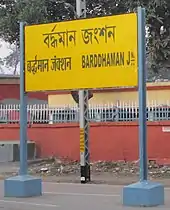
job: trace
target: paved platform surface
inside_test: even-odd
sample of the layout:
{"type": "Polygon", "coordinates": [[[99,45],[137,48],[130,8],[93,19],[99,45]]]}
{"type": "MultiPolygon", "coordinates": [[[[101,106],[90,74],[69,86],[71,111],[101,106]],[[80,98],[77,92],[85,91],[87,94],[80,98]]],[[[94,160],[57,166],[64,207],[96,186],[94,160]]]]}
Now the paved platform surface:
{"type": "MultiPolygon", "coordinates": [[[[55,209],[58,210],[114,210],[125,209],[134,210],[134,208],[128,207],[123,207],[121,202],[121,198],[122,186],[104,185],[98,185],[88,184],[84,185],[78,184],[57,183],[47,182],[43,183],[43,195],[40,197],[26,198],[22,199],[12,198],[3,198],[3,181],[0,181],[0,209],[9,210],[51,210],[55,209]]],[[[165,188],[165,200],[166,204],[164,206],[154,207],[151,208],[153,210],[157,210],[170,209],[170,188],[165,188]]],[[[140,208],[135,208],[136,209],[142,209],[140,208]]]]}

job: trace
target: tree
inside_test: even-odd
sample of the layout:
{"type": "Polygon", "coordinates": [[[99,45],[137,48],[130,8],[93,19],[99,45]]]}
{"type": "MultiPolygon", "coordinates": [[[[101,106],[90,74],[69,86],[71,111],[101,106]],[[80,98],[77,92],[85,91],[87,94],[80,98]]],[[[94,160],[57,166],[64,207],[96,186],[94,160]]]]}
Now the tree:
{"type": "Polygon", "coordinates": [[[45,0],[13,0],[9,1],[3,1],[0,5],[0,38],[1,38],[9,43],[19,43],[19,21],[24,21],[30,24],[44,23],[48,22],[61,21],[59,20],[74,18],[73,10],[72,12],[68,7],[69,4],[64,2],[65,1],[45,0]]]}
{"type": "MultiPolygon", "coordinates": [[[[19,61],[19,52],[18,48],[19,44],[19,21],[25,21],[29,24],[45,23],[50,22],[66,20],[75,19],[76,15],[75,8],[76,10],[76,0],[68,0],[67,2],[63,1],[49,0],[20,0],[14,1],[16,0],[4,1],[6,0],[0,2],[0,38],[13,45],[10,49],[10,54],[4,60],[5,66],[14,68],[13,72],[16,73],[16,69],[19,61]]],[[[104,2],[100,0],[95,2],[93,1],[87,1],[87,17],[98,16],[102,16],[107,14],[118,13],[118,9],[116,5],[116,1],[112,1],[108,0],[104,2]],[[108,9],[111,8],[111,10],[108,9]]],[[[121,5],[119,9],[121,13],[121,5]]],[[[125,7],[124,10],[125,12],[125,7]]]]}
{"type": "Polygon", "coordinates": [[[148,58],[151,65],[150,65],[153,70],[158,73],[159,71],[159,75],[161,74],[170,79],[169,73],[170,61],[170,1],[168,0],[153,0],[147,1],[145,0],[143,4],[147,9],[147,24],[149,28],[148,49],[148,58]]]}
{"type": "Polygon", "coordinates": [[[9,55],[4,58],[3,61],[3,62],[5,66],[6,67],[10,69],[13,75],[16,75],[17,73],[17,68],[19,64],[19,60],[20,54],[18,46],[15,44],[11,45],[8,48],[10,51],[9,55]]]}
{"type": "MultiPolygon", "coordinates": [[[[75,9],[75,4],[76,0],[68,0],[67,2],[63,0],[15,0],[6,1],[8,0],[0,2],[0,38],[1,38],[10,43],[18,43],[19,35],[19,21],[25,21],[29,24],[45,23],[50,22],[73,19],[76,18],[75,9]]],[[[97,0],[91,1],[93,0],[87,0],[87,17],[101,16],[115,14],[123,13],[128,11],[125,5],[125,0],[97,0]]]]}
{"type": "MultiPolygon", "coordinates": [[[[148,68],[153,70],[158,73],[163,75],[163,72],[169,72],[166,70],[170,68],[170,57],[169,59],[170,51],[170,0],[87,0],[87,17],[101,16],[131,12],[136,10],[137,6],[141,5],[145,7],[147,11],[147,25],[149,29],[149,33],[147,50],[148,54],[148,68]]],[[[6,41],[10,43],[16,43],[18,46],[19,34],[19,21],[24,20],[29,24],[38,23],[44,23],[72,19],[76,18],[75,11],[75,4],[76,0],[10,0],[1,0],[0,7],[0,38],[2,38],[6,41]]],[[[165,78],[168,74],[166,73],[165,78]]]]}

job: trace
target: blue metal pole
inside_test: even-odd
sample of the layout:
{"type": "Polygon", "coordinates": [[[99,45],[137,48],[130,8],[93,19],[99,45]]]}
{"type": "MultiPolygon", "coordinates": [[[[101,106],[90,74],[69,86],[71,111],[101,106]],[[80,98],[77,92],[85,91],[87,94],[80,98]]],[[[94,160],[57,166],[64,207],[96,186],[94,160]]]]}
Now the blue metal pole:
{"type": "Polygon", "coordinates": [[[140,180],[141,182],[147,180],[148,169],[147,166],[147,128],[146,109],[146,51],[145,24],[145,9],[140,7],[138,9],[138,81],[139,101],[139,147],[140,167],[140,180]]]}
{"type": "Polygon", "coordinates": [[[20,24],[20,170],[19,174],[22,175],[26,175],[27,173],[27,96],[25,90],[25,83],[24,68],[25,70],[24,61],[25,50],[24,39],[24,32],[25,24],[26,23],[22,22],[20,24]]]}

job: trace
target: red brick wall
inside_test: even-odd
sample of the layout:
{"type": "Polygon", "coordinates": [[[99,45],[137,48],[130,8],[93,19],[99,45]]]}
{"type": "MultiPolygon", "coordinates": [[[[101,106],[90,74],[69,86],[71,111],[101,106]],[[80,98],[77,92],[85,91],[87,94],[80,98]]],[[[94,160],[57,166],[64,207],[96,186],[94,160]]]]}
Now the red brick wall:
{"type": "MultiPolygon", "coordinates": [[[[138,159],[138,125],[135,123],[107,123],[105,124],[92,124],[90,130],[90,146],[91,160],[134,160],[138,159]]],[[[79,159],[79,129],[78,124],[61,124],[57,125],[34,125],[28,128],[28,138],[36,142],[39,156],[44,157],[55,155],[56,156],[68,157],[71,159],[79,159]]],[[[161,159],[166,158],[170,159],[170,133],[162,131],[162,127],[170,127],[170,122],[164,122],[158,123],[148,123],[148,155],[150,159],[161,159]]],[[[19,127],[16,125],[0,125],[0,140],[19,140],[19,127]]]]}
{"type": "MultiPolygon", "coordinates": [[[[11,99],[9,98],[15,99],[19,99],[20,97],[20,90],[19,92],[20,86],[17,84],[0,84],[0,100],[7,99],[11,99]]],[[[28,92],[28,98],[35,98],[41,100],[46,100],[48,99],[48,95],[46,93],[42,92],[33,92],[35,93],[30,92],[29,94],[28,92]]]]}

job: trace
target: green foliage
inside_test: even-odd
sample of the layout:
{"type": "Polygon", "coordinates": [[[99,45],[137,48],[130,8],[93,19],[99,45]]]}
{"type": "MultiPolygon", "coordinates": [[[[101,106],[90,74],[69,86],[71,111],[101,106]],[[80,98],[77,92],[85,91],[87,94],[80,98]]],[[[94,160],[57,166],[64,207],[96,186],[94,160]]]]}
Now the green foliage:
{"type": "Polygon", "coordinates": [[[147,31],[149,32],[147,42],[148,68],[155,72],[155,73],[159,73],[158,77],[160,78],[160,73],[162,73],[163,77],[167,78],[167,76],[170,80],[170,77],[167,70],[168,68],[168,63],[170,63],[169,54],[170,56],[170,36],[169,32],[170,20],[170,1],[168,0],[140,0],[136,3],[146,8],[146,23],[149,30],[147,31]]]}
{"type": "MultiPolygon", "coordinates": [[[[75,9],[75,4],[76,0],[69,0],[66,2],[62,0],[56,1],[58,0],[11,0],[7,0],[0,3],[0,38],[1,38],[10,43],[15,43],[19,38],[19,21],[24,21],[30,24],[44,23],[58,21],[67,20],[76,18],[75,9]]],[[[87,0],[87,17],[101,16],[115,14],[124,13],[128,11],[125,4],[125,0],[120,1],[116,0],[87,0]]]]}
{"type": "Polygon", "coordinates": [[[147,6],[147,22],[149,29],[150,35],[148,41],[149,41],[148,46],[148,51],[150,59],[151,65],[154,71],[159,72],[161,68],[165,68],[170,61],[170,1],[168,0],[153,0],[149,2],[147,6]]]}
{"type": "Polygon", "coordinates": [[[19,38],[19,21],[23,20],[28,22],[30,24],[42,22],[45,22],[46,12],[44,4],[44,0],[16,0],[18,1],[12,0],[5,0],[4,2],[0,4],[0,38],[10,43],[13,43],[18,42],[19,38]]]}

